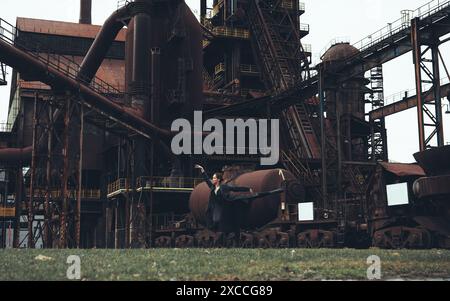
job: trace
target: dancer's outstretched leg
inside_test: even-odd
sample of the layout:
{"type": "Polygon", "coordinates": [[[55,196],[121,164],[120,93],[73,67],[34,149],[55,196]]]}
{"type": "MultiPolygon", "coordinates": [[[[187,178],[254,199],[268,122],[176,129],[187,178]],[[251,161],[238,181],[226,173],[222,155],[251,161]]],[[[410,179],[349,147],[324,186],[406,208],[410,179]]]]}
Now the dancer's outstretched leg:
{"type": "Polygon", "coordinates": [[[249,196],[247,195],[241,196],[237,196],[232,198],[232,201],[240,201],[246,203],[247,203],[251,200],[252,200],[268,196],[269,195],[281,193],[285,190],[281,188],[275,190],[264,192],[255,193],[249,196]]]}

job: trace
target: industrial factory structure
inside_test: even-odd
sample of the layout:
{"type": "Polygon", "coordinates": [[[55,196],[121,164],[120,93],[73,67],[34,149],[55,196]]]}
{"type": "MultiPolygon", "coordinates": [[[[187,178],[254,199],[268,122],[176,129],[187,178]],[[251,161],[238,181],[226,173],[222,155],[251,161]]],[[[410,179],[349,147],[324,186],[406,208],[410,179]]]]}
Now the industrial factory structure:
{"type": "Polygon", "coordinates": [[[337,41],[323,54],[319,64],[312,65],[311,47],[301,41],[309,33],[309,26],[300,22],[306,6],[297,0],[228,0],[200,1],[200,22],[183,0],[145,0],[123,1],[102,26],[91,25],[91,0],[80,0],[80,23],[18,18],[14,26],[0,19],[0,85],[7,85],[5,66],[13,67],[7,124],[0,127],[0,243],[1,247],[86,248],[204,247],[321,247],[450,248],[450,146],[444,146],[443,101],[450,99],[450,85],[441,83],[441,76],[450,77],[439,47],[450,39],[450,1],[435,0],[414,11],[402,11],[402,17],[356,45],[337,41]],[[246,148],[231,155],[174,155],[171,150],[171,123],[180,117],[193,122],[194,111],[202,111],[205,119],[280,119],[280,161],[273,167],[261,166],[259,157],[246,148]],[[222,170],[226,182],[260,192],[283,188],[283,193],[258,199],[238,210],[242,230],[240,241],[205,228],[210,190],[194,168],[199,163],[212,171],[222,170]],[[420,150],[415,156],[417,164],[389,163],[385,117],[417,107],[420,150]],[[389,105],[384,105],[383,64],[412,52],[417,92],[389,105]]]}

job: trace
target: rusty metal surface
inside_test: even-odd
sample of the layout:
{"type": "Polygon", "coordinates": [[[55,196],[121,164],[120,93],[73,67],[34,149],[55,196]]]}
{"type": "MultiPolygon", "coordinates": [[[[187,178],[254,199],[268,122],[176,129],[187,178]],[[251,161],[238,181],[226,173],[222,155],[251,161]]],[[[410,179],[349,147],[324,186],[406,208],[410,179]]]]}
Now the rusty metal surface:
{"type": "Polygon", "coordinates": [[[445,176],[440,176],[421,178],[414,182],[413,187],[414,194],[419,198],[433,197],[444,196],[446,195],[450,196],[450,175],[443,175],[445,176]]]}
{"type": "Polygon", "coordinates": [[[414,154],[414,157],[419,164],[425,171],[429,175],[439,175],[450,174],[450,145],[438,148],[435,148],[414,154]]]}
{"type": "MultiPolygon", "coordinates": [[[[104,59],[95,76],[120,91],[125,91],[125,79],[124,75],[125,69],[125,62],[122,60],[104,59]]],[[[51,90],[50,86],[38,81],[28,81],[23,79],[19,79],[18,84],[20,88],[25,89],[51,90]]],[[[75,56],[65,56],[71,58],[76,64],[80,65],[83,60],[83,57],[75,56]]],[[[50,61],[55,62],[55,58],[51,56],[50,61]]]]}
{"type": "Polygon", "coordinates": [[[51,84],[55,84],[64,87],[78,91],[86,100],[86,104],[90,105],[94,108],[102,110],[113,116],[131,128],[144,134],[146,132],[151,135],[148,130],[152,131],[155,130],[164,136],[168,136],[169,132],[161,129],[158,129],[153,125],[132,113],[127,112],[125,108],[114,103],[107,98],[97,93],[90,88],[65,75],[59,71],[52,67],[47,65],[28,54],[3,41],[0,40],[0,51],[2,52],[4,61],[18,70],[28,70],[33,69],[33,72],[42,76],[41,81],[51,84]]]}
{"type": "Polygon", "coordinates": [[[373,239],[373,245],[376,247],[391,249],[414,248],[412,249],[421,248],[429,248],[432,242],[430,232],[426,229],[420,228],[416,228],[401,226],[391,227],[381,230],[375,232],[373,239]]]}
{"type": "Polygon", "coordinates": [[[136,33],[136,17],[131,20],[128,27],[126,46],[126,76],[127,94],[133,97],[133,106],[137,111],[148,110],[148,104],[137,99],[139,94],[144,95],[148,93],[141,84],[149,79],[142,74],[150,74],[150,66],[145,70],[141,70],[143,65],[147,65],[147,58],[152,49],[157,48],[161,49],[160,60],[160,69],[165,71],[160,73],[160,78],[158,82],[164,83],[159,89],[161,95],[166,95],[166,99],[161,99],[159,106],[159,118],[162,122],[159,126],[170,126],[172,120],[181,116],[192,116],[193,109],[199,109],[203,101],[203,81],[202,28],[186,3],[180,3],[179,7],[169,10],[160,8],[151,15],[146,44],[142,46],[149,48],[144,52],[148,54],[144,58],[142,53],[132,46],[137,45],[136,38],[143,35],[136,33]],[[158,28],[157,32],[150,28],[158,28]]]}
{"type": "MultiPolygon", "coordinates": [[[[47,34],[77,37],[94,39],[102,27],[97,25],[83,24],[73,23],[69,22],[45,20],[39,19],[17,17],[17,26],[18,30],[26,32],[38,33],[47,34]]],[[[121,42],[125,41],[126,29],[122,29],[114,40],[121,42]]]]}
{"type": "MultiPolygon", "coordinates": [[[[268,196],[252,201],[249,209],[244,213],[243,224],[243,228],[253,228],[262,226],[270,222],[276,218],[280,207],[281,199],[281,195],[277,194],[268,196]]],[[[282,187],[283,180],[279,173],[280,169],[274,169],[270,170],[264,170],[247,173],[240,175],[229,184],[233,185],[252,188],[254,192],[261,192],[274,190],[282,187]]],[[[190,208],[196,220],[202,223],[206,222],[206,212],[209,200],[210,190],[206,183],[203,182],[195,188],[190,197],[190,208]]],[[[304,196],[304,189],[301,183],[297,182],[296,178],[289,172],[284,170],[284,176],[288,182],[287,195],[287,203],[294,202],[299,202],[303,200],[304,196]]]]}
{"type": "Polygon", "coordinates": [[[127,7],[123,7],[113,13],[105,22],[96,36],[94,41],[80,66],[79,72],[77,77],[89,83],[92,80],[106,55],[112,43],[116,38],[124,26],[127,25],[130,19],[130,14],[127,7]]]}
{"type": "Polygon", "coordinates": [[[392,163],[391,163],[381,162],[380,165],[387,171],[396,175],[397,176],[401,177],[416,176],[425,176],[425,172],[424,171],[419,165],[415,164],[392,163]]]}
{"type": "Polygon", "coordinates": [[[348,43],[337,43],[329,48],[324,54],[322,57],[322,61],[325,63],[327,62],[340,61],[344,60],[357,54],[360,52],[358,49],[348,43]]]}
{"type": "Polygon", "coordinates": [[[92,22],[92,0],[80,0],[80,16],[79,23],[82,24],[91,24],[92,22]]]}
{"type": "Polygon", "coordinates": [[[20,148],[8,148],[0,149],[0,162],[7,163],[20,163],[18,162],[29,163],[31,160],[31,155],[33,147],[29,146],[30,147],[20,148]]]}

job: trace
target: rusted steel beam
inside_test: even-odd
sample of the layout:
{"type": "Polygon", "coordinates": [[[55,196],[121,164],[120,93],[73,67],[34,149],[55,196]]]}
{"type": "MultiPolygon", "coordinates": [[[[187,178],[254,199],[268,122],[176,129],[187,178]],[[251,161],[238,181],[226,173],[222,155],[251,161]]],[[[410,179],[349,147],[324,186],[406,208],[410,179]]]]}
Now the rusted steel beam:
{"type": "Polygon", "coordinates": [[[426,148],[425,140],[424,117],[423,106],[424,102],[423,99],[422,82],[421,71],[421,54],[422,56],[418,25],[419,20],[420,19],[416,18],[411,21],[411,41],[413,53],[415,76],[416,93],[417,103],[418,125],[419,142],[420,151],[424,151],[426,148]]]}
{"type": "MultiPolygon", "coordinates": [[[[415,94],[414,96],[408,97],[400,101],[390,104],[378,109],[374,110],[369,113],[370,120],[375,120],[379,119],[401,112],[417,106],[417,98],[415,94]]],[[[440,87],[440,95],[447,95],[450,91],[450,84],[445,84],[440,87]]],[[[430,102],[434,100],[434,95],[429,93],[430,91],[424,93],[423,100],[426,103],[430,102]]]]}
{"type": "Polygon", "coordinates": [[[34,147],[30,146],[29,147],[21,148],[10,148],[0,149],[0,162],[9,163],[19,163],[17,162],[29,163],[31,158],[33,148],[34,147]]]}
{"type": "Polygon", "coordinates": [[[77,187],[78,188],[77,195],[76,212],[75,221],[75,239],[76,247],[80,249],[81,225],[81,208],[82,186],[83,154],[83,149],[84,143],[83,145],[84,121],[84,110],[83,101],[82,101],[79,109],[80,119],[79,142],[79,150],[78,165],[78,169],[77,174],[78,172],[77,187]]]}
{"type": "Polygon", "coordinates": [[[77,77],[84,82],[90,83],[98,70],[111,45],[119,32],[129,21],[131,17],[131,12],[127,6],[124,6],[113,13],[105,22],[85,57],[80,67],[77,77]]]}
{"type": "Polygon", "coordinates": [[[113,102],[106,97],[94,91],[86,85],[67,76],[63,73],[52,67],[45,64],[29,54],[0,39],[0,56],[5,63],[21,72],[27,73],[32,72],[37,75],[39,80],[49,85],[67,89],[80,94],[85,99],[86,105],[88,105],[93,109],[104,114],[110,119],[119,121],[122,125],[126,126],[131,130],[148,139],[156,134],[165,137],[169,137],[173,135],[170,131],[157,127],[144,119],[138,116],[133,112],[113,102]]]}
{"type": "Polygon", "coordinates": [[[31,165],[30,170],[30,180],[29,189],[30,193],[28,205],[28,248],[34,248],[34,236],[33,232],[34,212],[33,208],[34,198],[34,188],[35,182],[36,168],[37,146],[37,129],[38,125],[37,116],[37,103],[38,95],[39,94],[35,93],[34,101],[33,124],[32,153],[31,165]]]}
{"type": "Polygon", "coordinates": [[[59,246],[62,250],[67,247],[67,227],[69,195],[67,184],[69,176],[69,153],[70,131],[71,99],[69,98],[66,103],[66,109],[64,119],[64,142],[63,149],[63,163],[62,188],[62,209],[60,215],[60,237],[59,246]]]}
{"type": "Polygon", "coordinates": [[[439,47],[437,43],[431,46],[433,70],[433,92],[434,96],[436,117],[437,143],[438,147],[444,146],[444,141],[443,120],[441,102],[442,95],[447,95],[445,94],[441,94],[440,83],[440,79],[441,79],[440,75],[439,58],[439,47]]]}
{"type": "Polygon", "coordinates": [[[54,130],[53,123],[53,116],[52,107],[48,105],[48,119],[49,117],[47,128],[47,146],[46,169],[46,190],[44,206],[44,234],[43,232],[44,240],[44,248],[51,248],[52,246],[50,231],[51,219],[50,210],[51,184],[52,182],[51,177],[52,159],[53,161],[52,152],[52,146],[53,140],[52,142],[53,128],[54,130]]]}
{"type": "Polygon", "coordinates": [[[119,241],[119,220],[118,215],[120,211],[119,208],[119,204],[117,200],[114,200],[113,206],[114,214],[114,247],[115,249],[119,249],[120,248],[119,241]]]}
{"type": "Polygon", "coordinates": [[[22,208],[23,188],[23,175],[22,164],[18,164],[21,165],[17,168],[16,173],[16,189],[15,210],[15,221],[13,247],[15,248],[19,248],[20,246],[20,220],[22,208]]]}

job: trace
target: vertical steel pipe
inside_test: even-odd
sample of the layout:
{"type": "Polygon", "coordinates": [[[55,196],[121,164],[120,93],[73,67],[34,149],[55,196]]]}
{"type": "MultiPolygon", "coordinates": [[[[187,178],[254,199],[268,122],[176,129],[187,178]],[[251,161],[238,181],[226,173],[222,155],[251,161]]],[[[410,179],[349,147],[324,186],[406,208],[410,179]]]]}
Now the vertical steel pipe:
{"type": "Polygon", "coordinates": [[[418,23],[420,19],[416,18],[411,21],[411,40],[413,52],[413,58],[415,70],[416,95],[417,101],[418,125],[419,141],[420,151],[426,150],[425,135],[424,123],[424,119],[423,104],[424,106],[423,97],[422,85],[421,70],[421,45],[419,39],[419,32],[418,23]]]}
{"type": "Polygon", "coordinates": [[[53,160],[52,154],[53,116],[52,107],[48,105],[48,114],[47,137],[47,144],[46,181],[46,192],[44,206],[44,248],[51,248],[52,246],[50,234],[51,219],[50,208],[50,199],[51,193],[50,191],[52,182],[51,177],[52,160],[53,160]]]}
{"type": "Polygon", "coordinates": [[[81,209],[82,187],[82,182],[83,160],[83,142],[84,134],[83,136],[84,130],[84,103],[85,102],[81,101],[80,108],[80,119],[79,142],[79,147],[78,168],[78,172],[77,187],[78,185],[76,209],[75,224],[76,231],[75,236],[76,247],[80,249],[81,225],[81,209]]]}
{"type": "Polygon", "coordinates": [[[69,195],[68,187],[69,169],[69,160],[70,126],[70,122],[71,100],[69,96],[66,105],[66,109],[64,119],[64,132],[63,161],[63,165],[62,188],[62,209],[60,215],[60,236],[59,246],[62,250],[67,247],[67,221],[68,217],[69,195]]]}
{"type": "Polygon", "coordinates": [[[80,0],[80,14],[79,23],[82,24],[91,24],[92,22],[92,0],[80,0]]]}
{"type": "Polygon", "coordinates": [[[38,148],[37,141],[37,129],[38,125],[37,116],[37,102],[38,94],[35,92],[34,99],[33,125],[32,152],[32,157],[30,171],[30,180],[29,189],[30,193],[28,205],[28,248],[34,248],[34,236],[33,232],[34,212],[33,204],[34,202],[34,190],[36,171],[36,166],[37,146],[38,148]]]}

